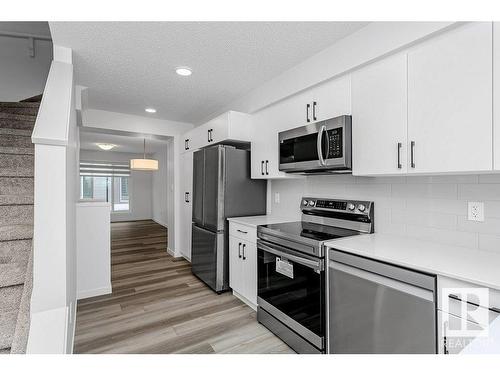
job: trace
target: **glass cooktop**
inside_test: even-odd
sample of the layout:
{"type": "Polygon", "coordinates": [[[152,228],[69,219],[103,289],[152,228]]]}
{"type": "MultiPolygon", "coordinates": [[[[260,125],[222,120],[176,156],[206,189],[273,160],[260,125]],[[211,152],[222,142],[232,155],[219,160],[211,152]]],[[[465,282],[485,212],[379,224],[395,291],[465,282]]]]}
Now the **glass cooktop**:
{"type": "Polygon", "coordinates": [[[301,238],[319,241],[324,241],[360,234],[357,231],[336,227],[300,221],[295,222],[290,222],[273,224],[263,225],[261,226],[278,233],[279,233],[281,237],[301,238]]]}

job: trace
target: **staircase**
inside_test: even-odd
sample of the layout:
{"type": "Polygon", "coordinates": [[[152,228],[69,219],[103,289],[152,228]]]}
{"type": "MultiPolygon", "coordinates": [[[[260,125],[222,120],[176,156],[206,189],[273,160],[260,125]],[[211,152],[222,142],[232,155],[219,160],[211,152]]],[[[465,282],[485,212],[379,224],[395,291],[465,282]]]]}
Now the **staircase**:
{"type": "Polygon", "coordinates": [[[31,142],[31,137],[40,102],[27,101],[29,102],[0,102],[0,353],[25,353],[30,323],[30,302],[32,286],[32,248],[33,226],[34,182],[34,148],[31,142]]]}

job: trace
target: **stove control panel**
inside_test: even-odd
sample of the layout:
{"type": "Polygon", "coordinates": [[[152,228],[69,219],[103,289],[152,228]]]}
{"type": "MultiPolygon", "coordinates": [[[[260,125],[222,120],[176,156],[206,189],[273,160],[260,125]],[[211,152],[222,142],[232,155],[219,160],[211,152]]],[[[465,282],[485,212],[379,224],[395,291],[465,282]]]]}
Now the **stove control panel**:
{"type": "Polygon", "coordinates": [[[360,214],[365,215],[369,214],[373,206],[373,202],[367,201],[344,200],[316,198],[305,197],[301,199],[301,211],[310,211],[314,209],[318,211],[333,211],[342,212],[350,214],[360,214]]]}

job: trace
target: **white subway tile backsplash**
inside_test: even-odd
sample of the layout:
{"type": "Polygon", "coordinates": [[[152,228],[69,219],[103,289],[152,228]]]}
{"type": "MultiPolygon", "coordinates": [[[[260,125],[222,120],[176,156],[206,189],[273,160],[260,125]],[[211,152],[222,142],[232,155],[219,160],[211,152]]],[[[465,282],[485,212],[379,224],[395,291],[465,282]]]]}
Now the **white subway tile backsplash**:
{"type": "Polygon", "coordinates": [[[405,235],[441,243],[490,251],[500,251],[500,174],[489,175],[371,177],[356,177],[349,175],[308,176],[303,179],[272,180],[271,192],[280,192],[280,203],[276,205],[272,199],[271,214],[296,219],[300,218],[299,206],[301,197],[307,195],[321,197],[371,200],[375,201],[375,231],[381,233],[405,235]],[[472,200],[485,202],[485,222],[474,222],[466,220],[467,210],[467,202],[472,200]]]}
{"type": "Polygon", "coordinates": [[[484,234],[479,234],[479,249],[482,250],[491,251],[495,252],[500,253],[500,236],[498,235],[484,234]]]}
{"type": "Polygon", "coordinates": [[[392,196],[402,198],[434,198],[453,199],[457,199],[457,184],[426,184],[420,183],[414,184],[408,183],[406,184],[398,184],[392,185],[392,196]]]}
{"type": "Polygon", "coordinates": [[[500,184],[463,184],[458,186],[458,198],[465,200],[477,200],[481,201],[488,200],[500,200],[500,184]]]}
{"type": "Polygon", "coordinates": [[[494,218],[486,218],[484,222],[471,221],[467,220],[467,216],[459,216],[458,219],[457,228],[459,231],[480,233],[487,234],[496,234],[500,235],[500,219],[494,218]]]}

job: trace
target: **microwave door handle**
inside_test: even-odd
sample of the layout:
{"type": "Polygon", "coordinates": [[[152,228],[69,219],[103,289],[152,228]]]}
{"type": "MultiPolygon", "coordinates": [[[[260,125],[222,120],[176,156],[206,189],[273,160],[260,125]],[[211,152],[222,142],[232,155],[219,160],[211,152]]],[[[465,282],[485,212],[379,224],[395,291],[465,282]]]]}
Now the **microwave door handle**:
{"type": "Polygon", "coordinates": [[[325,166],[327,164],[326,163],[323,156],[322,149],[322,142],[323,134],[326,130],[326,126],[324,125],[322,125],[318,133],[317,142],[317,148],[318,158],[321,166],[325,166]]]}

